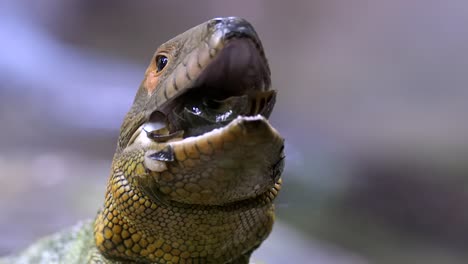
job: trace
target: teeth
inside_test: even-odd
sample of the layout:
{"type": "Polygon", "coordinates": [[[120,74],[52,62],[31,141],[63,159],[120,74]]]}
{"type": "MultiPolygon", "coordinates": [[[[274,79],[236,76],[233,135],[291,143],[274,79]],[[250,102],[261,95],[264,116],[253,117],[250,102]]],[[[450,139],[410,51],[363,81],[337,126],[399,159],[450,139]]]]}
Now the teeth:
{"type": "Polygon", "coordinates": [[[167,117],[163,114],[159,112],[154,112],[150,118],[150,121],[142,125],[142,132],[145,132],[147,138],[157,142],[166,142],[178,138],[183,138],[184,131],[180,130],[173,132],[169,131],[167,117]]]}
{"type": "Polygon", "coordinates": [[[275,102],[276,95],[276,91],[272,90],[268,91],[262,92],[257,92],[251,100],[250,105],[250,115],[254,115],[259,114],[263,115],[267,118],[271,113],[271,111],[275,102]]]}
{"type": "Polygon", "coordinates": [[[143,125],[143,129],[148,132],[149,132],[162,129],[166,127],[166,116],[162,113],[158,111],[153,112],[150,117],[148,122],[143,125]]]}
{"type": "Polygon", "coordinates": [[[250,93],[239,96],[232,96],[221,100],[202,97],[191,97],[191,101],[185,102],[182,109],[176,108],[167,116],[160,112],[154,112],[146,123],[141,126],[133,135],[128,144],[128,146],[137,142],[143,143],[154,142],[161,143],[182,140],[187,137],[199,135],[212,130],[216,128],[220,128],[225,126],[234,119],[239,116],[253,116],[260,115],[268,119],[275,104],[276,90],[261,91],[253,87],[250,93]]]}
{"type": "Polygon", "coordinates": [[[161,122],[157,121],[155,122],[149,122],[143,125],[143,129],[148,132],[150,132],[162,129],[166,127],[166,126],[165,122],[161,122]]]}
{"type": "Polygon", "coordinates": [[[152,171],[158,172],[162,172],[168,169],[167,168],[166,162],[153,159],[151,157],[147,156],[145,156],[144,160],[144,164],[146,168],[152,171]]]}

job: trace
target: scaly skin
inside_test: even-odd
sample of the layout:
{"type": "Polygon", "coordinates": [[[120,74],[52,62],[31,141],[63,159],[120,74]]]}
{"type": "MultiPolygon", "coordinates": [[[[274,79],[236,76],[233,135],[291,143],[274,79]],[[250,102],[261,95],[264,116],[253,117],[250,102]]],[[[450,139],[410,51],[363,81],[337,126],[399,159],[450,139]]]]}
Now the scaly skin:
{"type": "MultiPolygon", "coordinates": [[[[224,126],[194,137],[184,138],[180,135],[160,140],[150,139],[143,129],[150,121],[155,110],[167,115],[188,92],[208,83],[224,86],[220,88],[205,88],[200,93],[225,93],[235,96],[254,91],[267,91],[270,85],[270,73],[261,44],[254,30],[245,20],[237,18],[212,19],[189,30],[160,46],[153,57],[132,106],[123,123],[108,183],[104,206],[95,219],[93,237],[90,222],[63,235],[46,239],[39,248],[34,246],[26,251],[31,255],[63,243],[83,252],[74,260],[64,247],[51,252],[60,260],[68,259],[67,263],[114,263],[127,262],[150,263],[248,263],[251,253],[258,247],[271,231],[274,220],[274,210],[272,202],[277,195],[281,184],[280,176],[283,168],[283,139],[269,124],[266,118],[256,114],[263,108],[254,104],[250,117],[240,116],[224,126]],[[158,58],[161,54],[169,59],[165,67],[159,67],[158,58]],[[222,73],[224,71],[238,71],[237,75],[222,73]]],[[[35,258],[36,263],[45,259],[35,258]]],[[[270,109],[262,115],[269,115],[270,109]]]]}

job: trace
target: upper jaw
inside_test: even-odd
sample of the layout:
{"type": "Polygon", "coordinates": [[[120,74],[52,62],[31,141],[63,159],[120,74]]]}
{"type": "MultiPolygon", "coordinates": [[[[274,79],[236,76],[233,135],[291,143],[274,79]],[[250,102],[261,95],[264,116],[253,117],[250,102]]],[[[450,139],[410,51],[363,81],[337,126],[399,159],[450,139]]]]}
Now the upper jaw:
{"type": "Polygon", "coordinates": [[[207,84],[223,82],[225,85],[223,88],[224,92],[239,93],[245,93],[248,89],[261,90],[259,91],[270,89],[270,70],[260,41],[257,34],[251,24],[242,18],[234,17],[228,17],[226,18],[216,18],[211,20],[208,24],[213,33],[208,35],[205,41],[210,50],[209,54],[211,58],[195,82],[194,87],[200,86],[200,84],[207,84]]]}
{"type": "Polygon", "coordinates": [[[270,89],[270,77],[267,63],[251,39],[230,39],[204,69],[189,89],[198,89],[209,95],[220,97],[239,95],[245,94],[249,92],[260,91],[265,91],[270,89]]]}
{"type": "MultiPolygon", "coordinates": [[[[179,129],[186,130],[184,137],[198,135],[211,129],[225,125],[229,122],[206,124],[206,128],[196,131],[188,131],[187,126],[177,125],[186,121],[180,114],[184,110],[183,106],[188,105],[195,101],[212,100],[220,102],[234,101],[241,109],[233,113],[227,121],[231,120],[238,115],[252,116],[258,114],[268,118],[275,102],[275,91],[269,92],[271,83],[269,66],[264,53],[262,45],[253,27],[244,19],[233,17],[213,19],[207,22],[208,34],[189,54],[185,54],[173,72],[164,82],[156,92],[164,95],[156,98],[156,108],[155,112],[159,112],[166,116],[168,121],[172,125],[169,132],[175,132],[179,129]],[[158,107],[158,102],[162,98],[166,99],[163,104],[158,107]],[[237,96],[239,99],[230,99],[237,96]]],[[[190,116],[204,123],[203,117],[202,119],[189,108],[190,116]]]]}
{"type": "Polygon", "coordinates": [[[164,112],[171,108],[170,103],[183,94],[192,90],[203,89],[203,93],[210,93],[216,95],[237,95],[252,90],[268,90],[271,85],[270,70],[264,52],[262,44],[252,26],[244,19],[233,17],[226,18],[216,18],[209,21],[204,25],[192,29],[183,34],[190,36],[188,43],[184,42],[184,46],[193,46],[193,48],[184,50],[183,55],[173,59],[174,65],[169,74],[159,85],[152,97],[158,110],[164,112]],[[200,38],[194,36],[200,34],[200,38]]]}
{"type": "Polygon", "coordinates": [[[171,119],[175,108],[186,103],[186,98],[202,97],[214,99],[224,99],[234,96],[249,95],[250,112],[240,113],[247,116],[260,114],[268,118],[273,108],[276,98],[276,91],[261,94],[261,92],[270,90],[271,81],[270,76],[270,70],[260,41],[252,26],[244,19],[229,17],[231,18],[212,19],[207,24],[212,32],[191,53],[186,55],[183,61],[179,63],[170,76],[166,78],[151,98],[156,101],[155,110],[146,112],[147,120],[136,127],[126,146],[132,144],[139,132],[147,123],[151,123],[152,114],[161,113],[171,119]],[[161,98],[167,99],[161,106],[161,98]]]}

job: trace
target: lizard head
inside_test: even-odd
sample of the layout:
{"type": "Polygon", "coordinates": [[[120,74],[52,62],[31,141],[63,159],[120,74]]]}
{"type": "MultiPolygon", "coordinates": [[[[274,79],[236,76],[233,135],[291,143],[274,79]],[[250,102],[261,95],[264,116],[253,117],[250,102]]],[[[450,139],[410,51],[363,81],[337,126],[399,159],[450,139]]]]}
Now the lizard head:
{"type": "Polygon", "coordinates": [[[187,31],[163,44],[156,50],[135,98],[122,126],[116,156],[120,156],[135,149],[144,149],[144,172],[133,176],[139,188],[152,198],[161,202],[203,205],[224,205],[255,198],[266,193],[273,199],[279,189],[281,172],[283,167],[283,139],[269,123],[268,118],[275,104],[276,92],[271,89],[270,69],[258,36],[254,29],[246,20],[234,17],[212,19],[187,31]]]}

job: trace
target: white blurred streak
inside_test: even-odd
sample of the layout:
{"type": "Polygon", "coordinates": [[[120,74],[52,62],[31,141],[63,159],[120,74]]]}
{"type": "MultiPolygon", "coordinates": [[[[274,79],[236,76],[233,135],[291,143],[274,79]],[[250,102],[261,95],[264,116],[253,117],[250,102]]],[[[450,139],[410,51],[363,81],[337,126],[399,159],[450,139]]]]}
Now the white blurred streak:
{"type": "Polygon", "coordinates": [[[45,107],[47,116],[51,118],[55,117],[66,124],[73,127],[107,129],[114,129],[118,128],[124,112],[131,104],[135,91],[144,72],[144,68],[119,60],[69,46],[62,43],[32,21],[26,18],[14,4],[8,5],[3,4],[1,13],[0,34],[2,38],[0,53],[0,71],[3,76],[1,80],[21,84],[26,90],[21,91],[15,90],[9,91],[10,87],[4,83],[0,88],[5,91],[18,94],[23,97],[36,97],[38,108],[45,107]]]}

